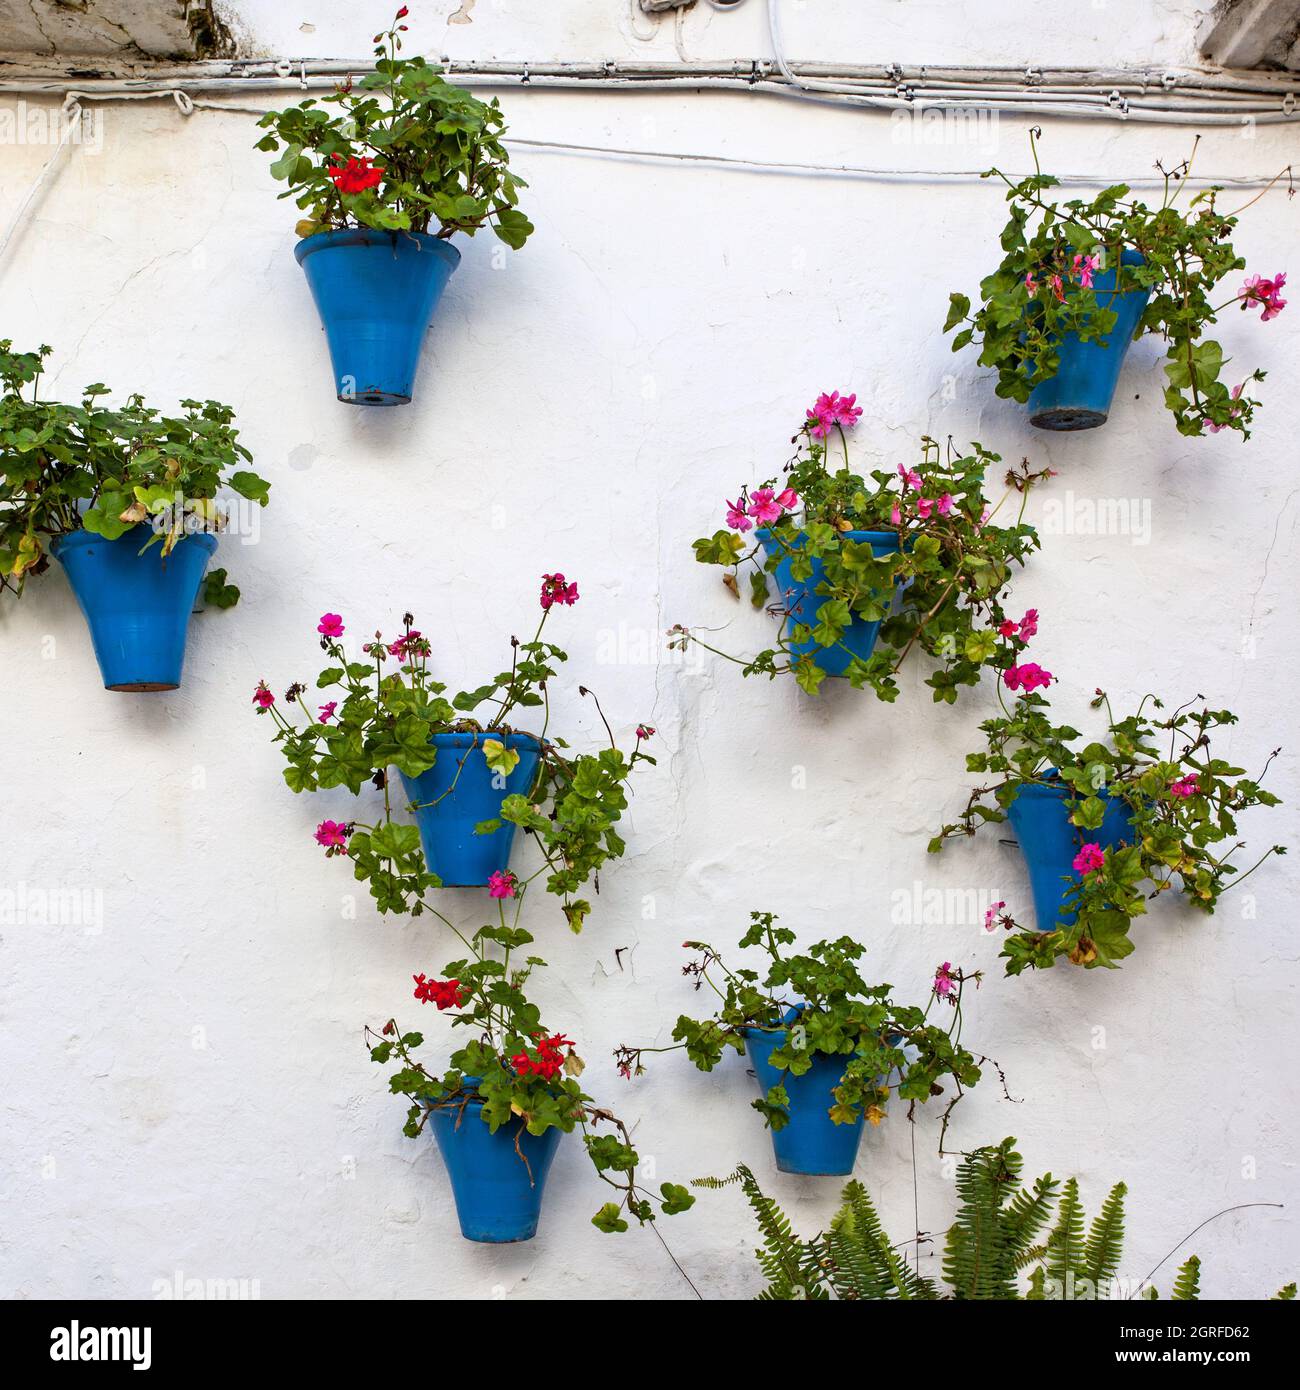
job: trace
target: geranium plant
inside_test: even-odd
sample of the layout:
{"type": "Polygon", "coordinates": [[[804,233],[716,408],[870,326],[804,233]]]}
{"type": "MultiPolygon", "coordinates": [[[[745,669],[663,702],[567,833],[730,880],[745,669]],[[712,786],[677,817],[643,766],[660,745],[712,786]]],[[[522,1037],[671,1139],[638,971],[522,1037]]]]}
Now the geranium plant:
{"type": "MultiPolygon", "coordinates": [[[[239,441],[231,407],[212,401],[183,400],[180,415],[166,416],[135,394],[115,409],[102,403],[110,388],[98,383],[86,386],[79,405],[41,399],[40,383],[49,347],[18,353],[8,338],[0,344],[0,586],[21,594],[28,576],[48,570],[51,543],[81,530],[114,541],[144,523],[152,530],[141,546],[165,558],[187,534],[221,531],[228,516],[217,497],[223,487],[265,506],[270,484],[242,464],[253,457],[239,441]]],[[[204,591],[208,603],[229,608],[240,596],[221,569],[208,573],[204,591]]]]}
{"type": "Polygon", "coordinates": [[[731,656],[686,627],[673,628],[669,644],[684,650],[691,642],[741,665],[745,676],[791,676],[809,694],[817,694],[830,669],[858,689],[868,685],[881,700],[893,701],[898,695],[897,672],[914,648],[933,661],[928,681],[935,701],[953,703],[962,687],[976,685],[986,667],[1000,672],[1015,663],[1018,646],[1003,633],[1033,629],[1034,614],[1012,621],[1004,606],[1012,573],[1039,544],[1036,531],[1022,520],[1027,493],[1049,470],[1031,471],[1026,461],[1006,474],[1006,492],[994,507],[984,499],[985,475],[1001,459],[976,443],[968,455],[924,437],[918,463],[860,473],[851,465],[847,434],[863,414],[854,396],[833,392],[820,396],[794,438],[796,451],[779,476],[742,490],[727,506],[726,527],[693,542],[698,562],[727,567],[724,584],[739,597],[743,569],[750,603],[784,619],[776,644],[748,659],[731,656]],[[996,520],[1005,507],[1012,513],[1005,525],[996,520]],[[867,624],[865,641],[856,638],[867,624]]]}
{"type": "Polygon", "coordinates": [[[448,82],[423,57],[399,58],[408,8],[403,5],[388,30],[375,36],[375,70],[319,99],[310,96],[297,105],[265,115],[258,124],[269,129],[257,148],[278,155],[270,170],[307,216],[297,226],[300,236],[349,227],[424,233],[446,240],[459,231],[471,236],[488,225],[503,242],[516,249],[522,246],[534,227],[516,203],[524,181],[509,170],[504,118],[497,101],[484,102],[448,82]]]}
{"type": "Polygon", "coordinates": [[[988,749],[967,756],[967,770],[994,778],[973,790],[957,822],[944,826],[928,847],[936,853],[949,837],[974,835],[982,824],[1003,822],[1019,797],[1040,787],[1062,798],[1076,851],[1061,885],[1059,918],[1028,930],[999,904],[989,911],[986,927],[1008,931],[1002,951],[1008,974],[1052,966],[1061,957],[1086,968],[1114,967],[1136,947],[1129,930],[1151,900],[1174,891],[1195,908],[1212,914],[1222,893],[1285,848],[1277,844],[1242,872],[1231,860],[1245,845],[1237,839],[1237,816],[1252,807],[1278,805],[1279,799],[1260,785],[1273,752],[1256,778],[1213,753],[1214,733],[1238,722],[1233,713],[1193,702],[1161,718],[1162,702],[1148,695],[1133,714],[1117,719],[1104,692],[1098,690],[1090,706],[1107,712],[1105,740],[1085,742],[1075,728],[1053,722],[1047,699],[1023,689],[1011,709],[981,725],[988,749]],[[1110,843],[1097,843],[1096,832],[1119,821],[1110,843]]]}
{"type": "Polygon", "coordinates": [[[596,1105],[578,1082],[585,1067],[572,1040],[543,1026],[539,1009],[526,997],[525,988],[533,969],[545,962],[524,953],[534,938],[516,925],[507,925],[503,909],[496,924],[462,937],[469,955],[446,964],[439,979],[415,975],[415,997],[448,1014],[454,1027],[468,1029],[467,1041],[451,1052],[447,1070],[436,1075],[413,1055],[425,1040],[419,1032],[403,1033],[391,1019],[378,1034],[366,1029],[374,1062],[396,1065],[388,1081],[392,1092],[410,1099],[404,1133],[418,1136],[434,1110],[452,1111],[461,1125],[484,1123],[493,1134],[504,1130],[522,1164],[527,1162],[517,1142],[520,1134],[541,1135],[553,1129],[565,1134],[581,1128],[586,1152],[600,1179],[617,1191],[617,1198],[602,1205],[591,1222],[606,1233],[628,1230],[629,1218],[641,1224],[689,1209],[695,1198],[682,1186],[664,1181],[656,1194],[643,1186],[637,1176],[638,1156],[625,1125],[610,1111],[596,1105]]]}
{"type": "MultiPolygon", "coordinates": [[[[719,1002],[714,1012],[703,1018],[680,1015],[668,1046],[620,1046],[614,1055],[620,1073],[629,1079],[644,1072],[646,1055],[682,1050],[700,1071],[711,1071],[730,1049],[742,1054],[753,1033],[781,1034],[785,1041],[770,1054],[772,1067],[795,1078],[807,1072],[817,1057],[831,1057],[842,1065],[828,1114],[835,1125],[855,1124],[863,1116],[875,1127],[884,1120],[891,1097],[907,1103],[909,1119],[917,1106],[953,1087],[942,1117],[940,1148],[954,1107],[967,1089],[979,1081],[985,1057],[978,1058],[961,1045],[963,988],[980,975],[964,973],[946,962],[937,970],[925,1007],[901,1004],[892,998],[893,985],[867,983],[858,966],[866,947],[849,937],[818,941],[801,951],[788,950],[797,943],[794,931],[778,925],[774,913],[755,911],[739,948],[757,950],[767,959],[762,969],[731,965],[708,942],[686,941],[684,947],[700,954],[683,969],[697,991],[706,987],[719,1002]]],[[[772,1130],[782,1130],[790,1121],[787,1086],[777,1083],[752,1104],[772,1130]]]]}
{"type": "Polygon", "coordinates": [[[1286,275],[1248,277],[1224,296],[1222,286],[1247,265],[1231,244],[1240,210],[1219,211],[1220,187],[1191,193],[1187,180],[1191,160],[1165,173],[1163,198],[1155,207],[1133,196],[1128,185],[1114,184],[1093,197],[1060,201],[1052,195],[1060,180],[1041,171],[1036,140],[1031,136],[1035,173],[1015,181],[995,167],[985,173],[1006,183],[1009,219],[1001,235],[1003,260],[982,282],[974,314],[967,294],[952,293],[945,331],[956,330],[953,351],[977,345],[980,364],[998,371],[997,395],[1026,403],[1035,387],[1058,374],[1063,336],[1105,344],[1117,320],[1116,296],[1135,291],[1150,295],[1132,336],[1157,335],[1167,347],[1165,401],[1181,434],[1194,436],[1229,428],[1246,438],[1258,405],[1248,389],[1266,375],[1260,370],[1224,373],[1228,363],[1220,343],[1206,336],[1227,308],[1259,312],[1266,322],[1283,310],[1286,275]],[[1098,286],[1093,280],[1109,270],[1115,273],[1098,286]],[[1187,193],[1185,208],[1176,204],[1187,193]]]}
{"type": "Polygon", "coordinates": [[[344,822],[322,821],[315,835],[329,855],[347,857],[383,913],[435,911],[427,895],[443,884],[426,859],[418,829],[401,816],[424,808],[395,789],[391,769],[414,780],[450,759],[448,786],[434,798],[433,807],[456,794],[457,784],[488,773],[499,788],[506,788],[525,754],[536,760],[536,775],[520,790],[499,796],[499,814],[472,825],[471,833],[487,837],[514,826],[524,830],[540,853],[541,864],[522,876],[501,866],[490,874],[491,896],[521,905],[527,888],[538,879],[561,900],[570,927],[579,932],[591,905],[580,893],[608,860],[620,858],[626,847],[616,828],[627,803],[627,781],[637,765],[656,761],[643,747],[655,730],[638,724],[629,750],[620,748],[601,713],[609,745],[594,753],[569,754],[565,740],[550,734],[550,684],[567,654],[541,637],[552,608],[577,602],[577,584],[553,573],[543,578],[540,619],[532,640],[510,639],[511,665],[479,687],[452,694],[431,672],[432,645],[406,614],[401,632],[390,641],[378,632],[362,646],[362,659],[351,659],[342,641],[346,629],[339,614],[325,614],[317,626],[329,663],[314,682],[324,701],[310,708],[304,684],[291,685],[280,704],[264,681],[252,696],[257,712],[272,719],[288,786],[297,793],[344,786],[358,796],[369,783],[379,792],[375,810],[344,822]],[[540,716],[540,728],[519,730],[513,721],[524,712],[540,716]],[[437,746],[445,735],[470,734],[463,750],[437,746]]]}

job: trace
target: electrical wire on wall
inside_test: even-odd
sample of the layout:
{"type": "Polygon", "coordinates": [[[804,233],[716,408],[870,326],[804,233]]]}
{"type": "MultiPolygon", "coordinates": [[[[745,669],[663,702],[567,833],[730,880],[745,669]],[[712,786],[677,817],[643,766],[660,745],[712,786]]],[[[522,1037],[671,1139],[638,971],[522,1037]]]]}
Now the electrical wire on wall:
{"type": "MultiPolygon", "coordinates": [[[[1210,126],[1254,126],[1300,120],[1293,76],[1257,73],[1054,70],[878,67],[793,63],[786,54],[780,0],[765,0],[773,62],[754,60],[724,64],[514,63],[442,64],[449,77],[469,89],[504,85],[521,91],[686,92],[784,96],[877,112],[998,113],[1210,126]]],[[[85,103],[170,99],[184,117],[199,109],[262,116],[267,107],[195,93],[247,96],[273,91],[330,89],[347,76],[369,67],[366,61],[217,60],[192,64],[151,77],[91,79],[73,89],[50,77],[8,77],[0,82],[0,93],[62,97],[65,117],[85,103]]],[[[522,148],[584,156],[724,168],[798,176],[827,176],[893,183],[978,182],[979,170],[892,167],[789,161],[512,137],[511,143],[522,148]]],[[[72,120],[0,239],[0,256],[62,165],[72,120]]],[[[1279,177],[1235,175],[1189,178],[1196,187],[1269,188],[1279,177]]],[[[1066,173],[1059,180],[1065,186],[1098,187],[1114,180],[1066,173]]],[[[637,28],[639,0],[630,0],[632,34],[646,43],[657,35],[637,28]]],[[[1162,187],[1164,178],[1144,174],[1123,180],[1134,187],[1162,187]]],[[[738,10],[748,0],[706,0],[713,11],[738,10]]],[[[685,5],[674,8],[674,34],[680,53],[685,5]]]]}

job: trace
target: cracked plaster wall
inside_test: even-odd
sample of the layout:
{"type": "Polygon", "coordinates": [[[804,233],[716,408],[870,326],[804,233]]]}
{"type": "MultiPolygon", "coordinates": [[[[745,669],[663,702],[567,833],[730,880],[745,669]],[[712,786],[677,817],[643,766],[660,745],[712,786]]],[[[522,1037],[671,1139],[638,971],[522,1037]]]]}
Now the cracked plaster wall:
{"type": "MultiPolygon", "coordinates": [[[[739,608],[689,550],[740,482],[778,468],[805,404],[823,387],[860,393],[859,457],[885,467],[910,458],[917,434],[956,435],[1061,471],[1028,518],[1106,498],[1150,503],[1151,537],[1051,533],[1017,585],[1017,604],[1043,613],[1035,656],[1062,677],[1057,708],[1084,728],[1094,685],[1126,707],[1148,690],[1230,706],[1242,716],[1223,753],[1251,769],[1282,743],[1272,782],[1289,804],[1244,825],[1253,846],[1296,840],[1295,435],[1297,311],[1266,325],[1229,313],[1220,337],[1237,363],[1268,368],[1256,438],[1181,439],[1162,408],[1155,347],[1135,347],[1108,427],[1071,438],[1038,433],[940,333],[949,289],[972,290],[994,261],[1004,205],[995,187],[784,176],[518,151],[538,235],[518,256],[472,240],[434,321],[412,407],[354,411],[332,400],[324,342],[250,118],[139,103],[105,110],[102,151],[77,150],[0,266],[4,335],[57,348],[47,389],[72,397],[89,380],[168,404],[191,393],[230,401],[274,493],[257,544],[222,543],[242,604],[194,621],[183,690],[135,699],[102,692],[82,619],[57,572],[0,617],[4,662],[2,884],[100,890],[103,926],[0,926],[4,1220],[0,1224],[0,1291],[7,1296],[147,1296],[160,1278],[256,1278],[261,1295],[676,1297],[689,1293],[651,1233],[604,1237],[587,1224],[601,1195],[573,1141],[558,1156],[539,1239],[499,1250],[461,1242],[434,1145],[402,1138],[401,1109],[364,1053],[360,1025],[397,1015],[441,1045],[445,1031],[411,999],[409,979],[453,954],[432,926],[380,919],[310,839],[316,821],[353,814],[347,794],[291,797],[249,694],[260,676],[280,689],[319,670],[316,615],[334,609],[357,635],[413,609],[454,685],[499,669],[507,636],[531,623],[539,574],[560,568],[584,594],[553,626],[572,660],[555,705],[579,742],[599,736],[584,681],[619,727],[654,723],[661,763],[636,783],[625,861],[606,872],[587,931],[572,938],[548,901],[526,915],[552,965],[536,981],[546,1016],[582,1041],[590,1090],[625,1113],[658,1178],[686,1179],[747,1161],[810,1231],[832,1210],[837,1183],[778,1177],[739,1061],[706,1076],[670,1056],[631,1086],[612,1075],[615,1043],[666,1041],[676,1015],[701,1003],[680,975],[683,939],[734,940],[752,907],[773,908],[806,939],[848,931],[869,943],[868,971],[919,1000],[939,960],[989,973],[968,1007],[965,1040],[1004,1065],[1014,1104],[988,1079],[956,1111],[958,1146],[1018,1135],[1030,1172],[1078,1173],[1093,1208],[1119,1177],[1131,1188],[1127,1272],[1139,1277],[1201,1219],[1238,1202],[1288,1202],[1223,1218],[1196,1238],[1209,1295],[1256,1297],[1297,1274],[1295,857],[1272,863],[1210,920],[1159,905],[1124,970],[1004,979],[978,923],[914,920],[914,887],[988,892],[1024,910],[1028,885],[1017,852],[992,836],[927,858],[928,834],[964,800],[963,758],[995,703],[986,689],[936,709],[914,668],[893,708],[839,688],[816,702],[713,661],[676,665],[661,636],[676,621],[713,627],[720,646],[751,652],[769,640],[769,619],[739,608]]],[[[1025,167],[1025,122],[1005,118],[984,145],[918,144],[889,119],[772,101],[532,93],[501,96],[519,136],[900,168],[1025,167]]],[[[677,1257],[710,1297],[753,1292],[752,1228],[739,1195],[723,1191],[662,1226],[677,1257]]],[[[1179,131],[1041,121],[1050,166],[1114,181],[1186,152],[1179,131]]],[[[858,1166],[900,1240],[912,1228],[912,1135],[900,1111],[865,1137],[858,1166]]],[[[1208,132],[1197,159],[1205,173],[1269,174],[1295,157],[1293,133],[1208,132]]],[[[1243,221],[1238,244],[1254,270],[1272,274],[1295,244],[1295,207],[1270,194],[1243,221]]],[[[920,1226],[942,1229],[953,1197],[928,1113],[915,1131],[920,1226]]],[[[529,51],[523,5],[480,5],[455,41],[529,51]]],[[[890,52],[954,56],[935,5],[881,10],[904,37],[890,52]]],[[[1188,6],[1133,5],[1133,57],[1179,49],[1188,6]]],[[[49,151],[1,148],[0,221],[8,218],[49,151]]],[[[339,7],[302,5],[321,51],[362,52],[339,7]]],[[[546,30],[574,55],[608,51],[612,20],[546,30]]],[[[280,33],[287,6],[242,4],[248,31],[280,33]]],[[[794,51],[830,51],[823,29],[790,15],[794,51]]],[[[1036,32],[1059,45],[1077,7],[1054,3],[1036,32]]],[[[833,7],[864,61],[875,56],[846,4],[833,7]]],[[[456,912],[476,922],[480,898],[455,893],[456,912]]]]}

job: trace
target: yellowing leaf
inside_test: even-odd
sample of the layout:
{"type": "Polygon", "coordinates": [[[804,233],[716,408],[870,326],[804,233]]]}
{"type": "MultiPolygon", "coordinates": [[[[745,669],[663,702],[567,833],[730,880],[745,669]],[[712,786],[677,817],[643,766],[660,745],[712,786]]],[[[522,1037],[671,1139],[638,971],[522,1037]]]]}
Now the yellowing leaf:
{"type": "Polygon", "coordinates": [[[519,762],[519,753],[508,748],[501,740],[488,739],[483,742],[483,753],[489,769],[506,777],[512,772],[519,762]]]}

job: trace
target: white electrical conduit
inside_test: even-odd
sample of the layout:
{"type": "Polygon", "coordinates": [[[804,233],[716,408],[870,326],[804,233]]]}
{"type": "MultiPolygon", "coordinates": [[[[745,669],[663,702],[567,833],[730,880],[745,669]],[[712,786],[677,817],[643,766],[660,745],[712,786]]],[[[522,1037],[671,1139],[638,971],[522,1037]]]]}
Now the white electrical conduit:
{"type": "MultiPolygon", "coordinates": [[[[1289,91],[1281,102],[1239,91],[1221,96],[1189,95],[1171,105],[1169,99],[1130,97],[1113,88],[1103,101],[1085,104],[1078,93],[1036,91],[1032,94],[1006,89],[952,89],[940,95],[901,97],[882,90],[879,95],[837,99],[832,104],[887,111],[993,111],[1025,116],[1114,120],[1174,126],[1227,126],[1288,124],[1300,122],[1300,104],[1289,91]]],[[[450,69],[451,79],[472,90],[505,86],[515,91],[601,90],[607,92],[713,90],[831,102],[831,97],[742,78],[583,78],[548,76],[524,68],[519,78],[450,69]]],[[[293,77],[196,78],[131,80],[113,79],[87,82],[77,90],[89,98],[168,96],[174,91],[240,93],[279,91],[329,91],[346,71],[359,71],[361,65],[354,69],[338,68],[336,74],[293,77]]],[[[0,79],[0,93],[27,96],[64,96],[68,89],[65,81],[0,79]]]]}
{"type": "MultiPolygon", "coordinates": [[[[983,181],[980,170],[906,169],[780,161],[531,139],[510,135],[509,144],[523,148],[628,160],[649,160],[795,175],[824,175],[888,183],[945,184],[983,181]]],[[[103,83],[92,90],[68,90],[63,97],[65,129],[58,146],[44,164],[27,196],[21,201],[0,240],[1,259],[24,218],[60,166],[61,159],[86,101],[108,102],[171,99],[181,114],[188,117],[196,110],[224,111],[260,117],[269,109],[241,103],[191,97],[181,86],[140,91],[106,90],[103,83]]],[[[1280,176],[1190,176],[1180,182],[1199,187],[1266,188],[1279,181],[1280,176]]],[[[1100,188],[1116,181],[1113,177],[1069,174],[1057,178],[1062,187],[1100,188]]],[[[1131,187],[1164,188],[1164,178],[1143,175],[1121,180],[1131,187]]],[[[273,85],[296,87],[305,84],[280,79],[273,85]]],[[[247,82],[235,81],[226,85],[247,89],[247,82]]]]}

